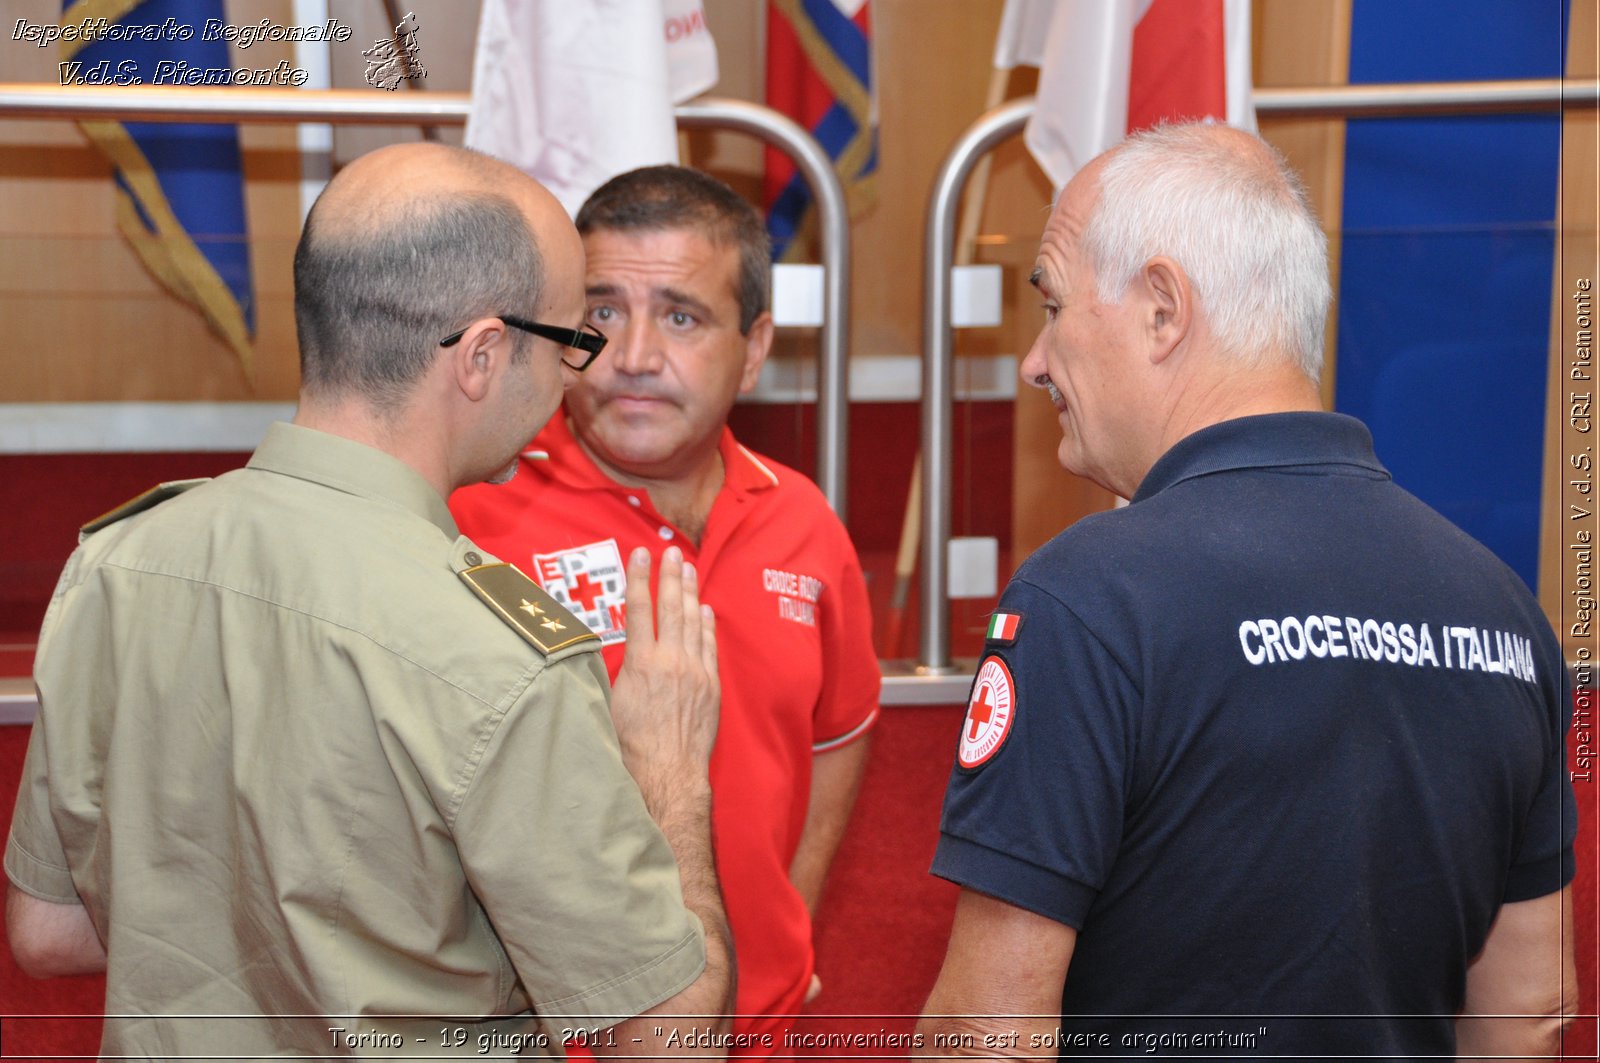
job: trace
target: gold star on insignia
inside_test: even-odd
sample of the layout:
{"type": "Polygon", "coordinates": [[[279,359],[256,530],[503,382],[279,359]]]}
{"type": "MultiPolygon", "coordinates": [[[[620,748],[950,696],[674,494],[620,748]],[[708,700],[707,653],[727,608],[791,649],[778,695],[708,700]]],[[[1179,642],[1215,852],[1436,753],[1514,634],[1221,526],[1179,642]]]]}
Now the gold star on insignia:
{"type": "Polygon", "coordinates": [[[525,599],[521,599],[520,608],[534,617],[538,617],[544,615],[545,611],[540,606],[525,599]]]}
{"type": "Polygon", "coordinates": [[[542,626],[553,632],[563,630],[565,625],[554,618],[550,618],[540,622],[542,626]]]}

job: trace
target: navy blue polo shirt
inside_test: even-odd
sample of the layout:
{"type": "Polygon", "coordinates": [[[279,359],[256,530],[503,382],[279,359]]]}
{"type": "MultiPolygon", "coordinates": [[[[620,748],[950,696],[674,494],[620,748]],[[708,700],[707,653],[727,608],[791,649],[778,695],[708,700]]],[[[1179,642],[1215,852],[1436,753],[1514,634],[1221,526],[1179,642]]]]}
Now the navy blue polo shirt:
{"type": "Polygon", "coordinates": [[[1538,605],[1517,576],[1491,553],[1390,481],[1361,422],[1336,414],[1297,413],[1238,418],[1184,438],[1149,471],[1130,507],[1082,519],[1038,551],[1014,575],[997,610],[1017,617],[1011,639],[989,639],[946,798],[935,874],[1079,929],[1063,1000],[1064,1029],[1127,1033],[1187,1030],[1176,1022],[1083,1016],[1193,1016],[1193,1030],[1246,1032],[1258,1038],[1251,1052],[1451,1053],[1468,961],[1480,950],[1499,905],[1555,892],[1572,878],[1576,816],[1562,748],[1571,699],[1561,649],[1538,605]]]}

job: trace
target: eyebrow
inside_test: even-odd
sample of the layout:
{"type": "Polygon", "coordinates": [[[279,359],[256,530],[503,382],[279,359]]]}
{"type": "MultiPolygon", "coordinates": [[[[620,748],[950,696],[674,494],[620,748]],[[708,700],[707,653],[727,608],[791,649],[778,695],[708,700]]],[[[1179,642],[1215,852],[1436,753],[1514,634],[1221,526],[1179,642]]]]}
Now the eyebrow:
{"type": "Polygon", "coordinates": [[[686,307],[698,315],[710,319],[713,315],[712,308],[699,299],[680,290],[669,287],[653,289],[652,295],[660,297],[671,303],[686,307]]]}
{"type": "MultiPolygon", "coordinates": [[[[692,295],[672,287],[660,287],[651,290],[652,298],[665,300],[667,302],[685,307],[701,317],[710,318],[714,315],[711,307],[692,295]]],[[[586,296],[591,297],[614,297],[622,294],[622,288],[618,285],[610,283],[599,283],[586,286],[586,296]]]]}

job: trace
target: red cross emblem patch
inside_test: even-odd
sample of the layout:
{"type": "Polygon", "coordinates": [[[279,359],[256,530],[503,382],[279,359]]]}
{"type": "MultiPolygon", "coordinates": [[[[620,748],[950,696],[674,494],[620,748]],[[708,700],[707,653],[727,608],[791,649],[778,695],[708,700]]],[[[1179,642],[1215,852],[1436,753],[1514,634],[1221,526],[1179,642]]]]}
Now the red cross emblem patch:
{"type": "Polygon", "coordinates": [[[990,656],[983,661],[977,673],[965,718],[958,753],[958,762],[961,767],[971,770],[980,767],[995,755],[1004,743],[1013,722],[1015,708],[1013,679],[1005,663],[997,656],[990,656]]]}
{"type": "Polygon", "coordinates": [[[575,615],[607,645],[626,640],[625,593],[626,572],[616,539],[609,539],[559,552],[533,555],[534,575],[550,595],[575,615]]]}

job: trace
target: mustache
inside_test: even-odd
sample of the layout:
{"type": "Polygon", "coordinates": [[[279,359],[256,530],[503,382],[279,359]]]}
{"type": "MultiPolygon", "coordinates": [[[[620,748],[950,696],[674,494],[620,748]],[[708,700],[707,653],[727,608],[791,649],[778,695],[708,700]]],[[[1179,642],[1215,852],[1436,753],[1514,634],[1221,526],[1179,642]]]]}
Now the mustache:
{"type": "Polygon", "coordinates": [[[1034,383],[1046,390],[1052,402],[1058,405],[1062,404],[1062,398],[1061,394],[1050,378],[1046,375],[1041,375],[1035,378],[1034,383]]]}
{"type": "Polygon", "coordinates": [[[620,399],[639,399],[668,402],[673,401],[673,397],[662,389],[634,384],[629,386],[609,388],[596,394],[596,398],[602,403],[620,399]]]}

